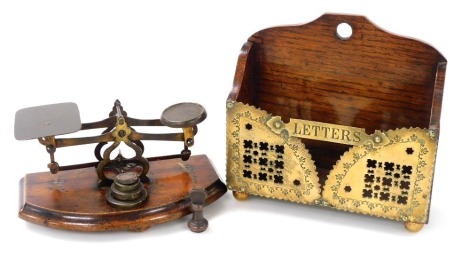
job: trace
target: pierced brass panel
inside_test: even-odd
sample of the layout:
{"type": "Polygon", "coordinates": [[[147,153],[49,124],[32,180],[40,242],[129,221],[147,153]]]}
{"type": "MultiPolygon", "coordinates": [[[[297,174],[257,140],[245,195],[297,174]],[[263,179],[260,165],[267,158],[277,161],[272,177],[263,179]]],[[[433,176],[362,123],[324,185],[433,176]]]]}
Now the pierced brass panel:
{"type": "Polygon", "coordinates": [[[437,146],[435,131],[415,128],[387,131],[383,133],[390,139],[389,143],[378,149],[366,146],[355,146],[345,153],[330,172],[323,191],[323,199],[334,208],[392,219],[420,223],[427,223],[430,203],[431,189],[437,146]]]}
{"type": "Polygon", "coordinates": [[[250,194],[308,204],[327,206],[343,210],[416,223],[427,223],[430,203],[431,190],[437,147],[437,131],[417,128],[377,131],[370,135],[360,128],[296,119],[290,119],[289,123],[284,123],[279,116],[273,116],[265,111],[237,102],[227,101],[227,182],[229,189],[250,194]],[[298,137],[354,145],[349,151],[345,152],[330,172],[321,193],[318,176],[314,162],[303,144],[298,137]]]}
{"type": "Polygon", "coordinates": [[[268,112],[237,102],[228,101],[227,106],[227,184],[229,189],[250,194],[308,204],[314,204],[320,197],[320,187],[316,170],[314,163],[304,145],[297,137],[281,136],[272,131],[267,125],[272,116],[268,112]]]}

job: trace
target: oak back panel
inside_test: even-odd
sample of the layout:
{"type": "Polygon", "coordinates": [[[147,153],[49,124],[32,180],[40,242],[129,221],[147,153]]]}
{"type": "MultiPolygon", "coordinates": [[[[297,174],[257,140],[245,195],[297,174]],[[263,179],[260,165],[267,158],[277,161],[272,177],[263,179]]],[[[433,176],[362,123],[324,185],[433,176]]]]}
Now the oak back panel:
{"type": "MultiPolygon", "coordinates": [[[[370,134],[375,130],[386,130],[405,127],[438,128],[446,63],[445,58],[434,48],[422,42],[388,33],[374,25],[364,17],[357,16],[325,14],[313,22],[298,26],[276,27],[262,30],[252,35],[242,49],[238,63],[233,89],[229,99],[254,105],[275,115],[280,115],[285,122],[292,118],[303,119],[365,128],[370,134]],[[337,26],[342,23],[350,24],[353,31],[349,39],[341,39],[337,34],[337,26]]],[[[329,169],[349,147],[316,141],[304,141],[318,166],[329,169]]]]}

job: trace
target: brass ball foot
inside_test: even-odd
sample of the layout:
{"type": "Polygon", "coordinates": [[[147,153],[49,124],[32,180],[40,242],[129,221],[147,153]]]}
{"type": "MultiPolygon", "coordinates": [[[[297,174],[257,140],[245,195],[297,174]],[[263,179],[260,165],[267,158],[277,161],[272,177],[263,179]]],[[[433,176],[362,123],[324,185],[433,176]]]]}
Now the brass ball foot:
{"type": "Polygon", "coordinates": [[[424,224],[411,222],[410,223],[409,221],[404,223],[405,228],[410,232],[411,232],[415,233],[420,231],[423,228],[424,224]]]}
{"type": "Polygon", "coordinates": [[[233,191],[232,193],[233,193],[234,198],[240,201],[243,201],[248,199],[249,198],[249,194],[242,192],[233,191]]]}

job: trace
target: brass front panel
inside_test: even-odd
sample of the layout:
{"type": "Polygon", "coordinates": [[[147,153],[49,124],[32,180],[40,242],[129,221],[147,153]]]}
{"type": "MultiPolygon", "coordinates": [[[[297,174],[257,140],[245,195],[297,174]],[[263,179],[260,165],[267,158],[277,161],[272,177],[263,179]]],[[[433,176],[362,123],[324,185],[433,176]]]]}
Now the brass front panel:
{"type": "Polygon", "coordinates": [[[307,204],[312,204],[320,198],[320,194],[317,171],[310,155],[298,138],[292,137],[283,137],[271,131],[266,124],[272,116],[266,112],[241,103],[229,102],[227,106],[227,184],[229,189],[254,195],[262,196],[307,204]]]}
{"type": "Polygon", "coordinates": [[[342,156],[330,173],[322,194],[324,199],[334,208],[398,220],[420,223],[427,223],[431,193],[431,189],[437,145],[432,132],[416,128],[386,131],[386,136],[390,138],[390,143],[378,149],[364,146],[357,146],[352,148],[342,156]]]}
{"type": "Polygon", "coordinates": [[[369,135],[361,128],[296,119],[290,119],[289,123],[284,123],[279,116],[273,116],[267,112],[238,102],[227,101],[227,180],[228,188],[238,192],[308,204],[322,205],[344,210],[393,219],[418,223],[427,223],[429,210],[433,174],[437,148],[437,131],[414,128],[379,131],[369,135]],[[330,172],[322,193],[315,165],[300,138],[312,139],[354,145],[351,149],[344,153],[330,172]]]}

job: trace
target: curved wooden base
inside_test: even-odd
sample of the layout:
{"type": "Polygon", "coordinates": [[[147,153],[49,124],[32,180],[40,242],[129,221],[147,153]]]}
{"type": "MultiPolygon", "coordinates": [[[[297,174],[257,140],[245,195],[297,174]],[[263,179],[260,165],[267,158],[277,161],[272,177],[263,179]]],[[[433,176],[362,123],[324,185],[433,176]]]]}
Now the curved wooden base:
{"type": "Polygon", "coordinates": [[[239,200],[240,201],[244,201],[248,199],[249,198],[249,194],[242,192],[233,191],[232,193],[235,199],[239,200]]]}
{"type": "Polygon", "coordinates": [[[98,187],[98,178],[94,168],[81,168],[64,171],[54,175],[48,172],[28,174],[20,181],[20,204],[19,217],[27,221],[53,228],[82,231],[99,231],[126,230],[139,232],[147,229],[153,225],[176,219],[191,214],[189,192],[194,188],[204,188],[207,194],[206,205],[210,204],[222,196],[227,190],[225,186],[219,179],[207,156],[198,154],[185,161],[178,159],[155,161],[151,161],[148,176],[151,182],[145,185],[148,192],[148,200],[140,206],[130,209],[121,209],[110,206],[106,200],[107,187],[103,188],[98,187]],[[191,175],[197,178],[192,180],[191,175]],[[196,186],[193,181],[197,181],[196,186]]]}
{"type": "Polygon", "coordinates": [[[410,223],[409,221],[404,223],[405,228],[410,232],[411,232],[415,233],[420,231],[424,226],[424,224],[411,222],[410,223]]]}

